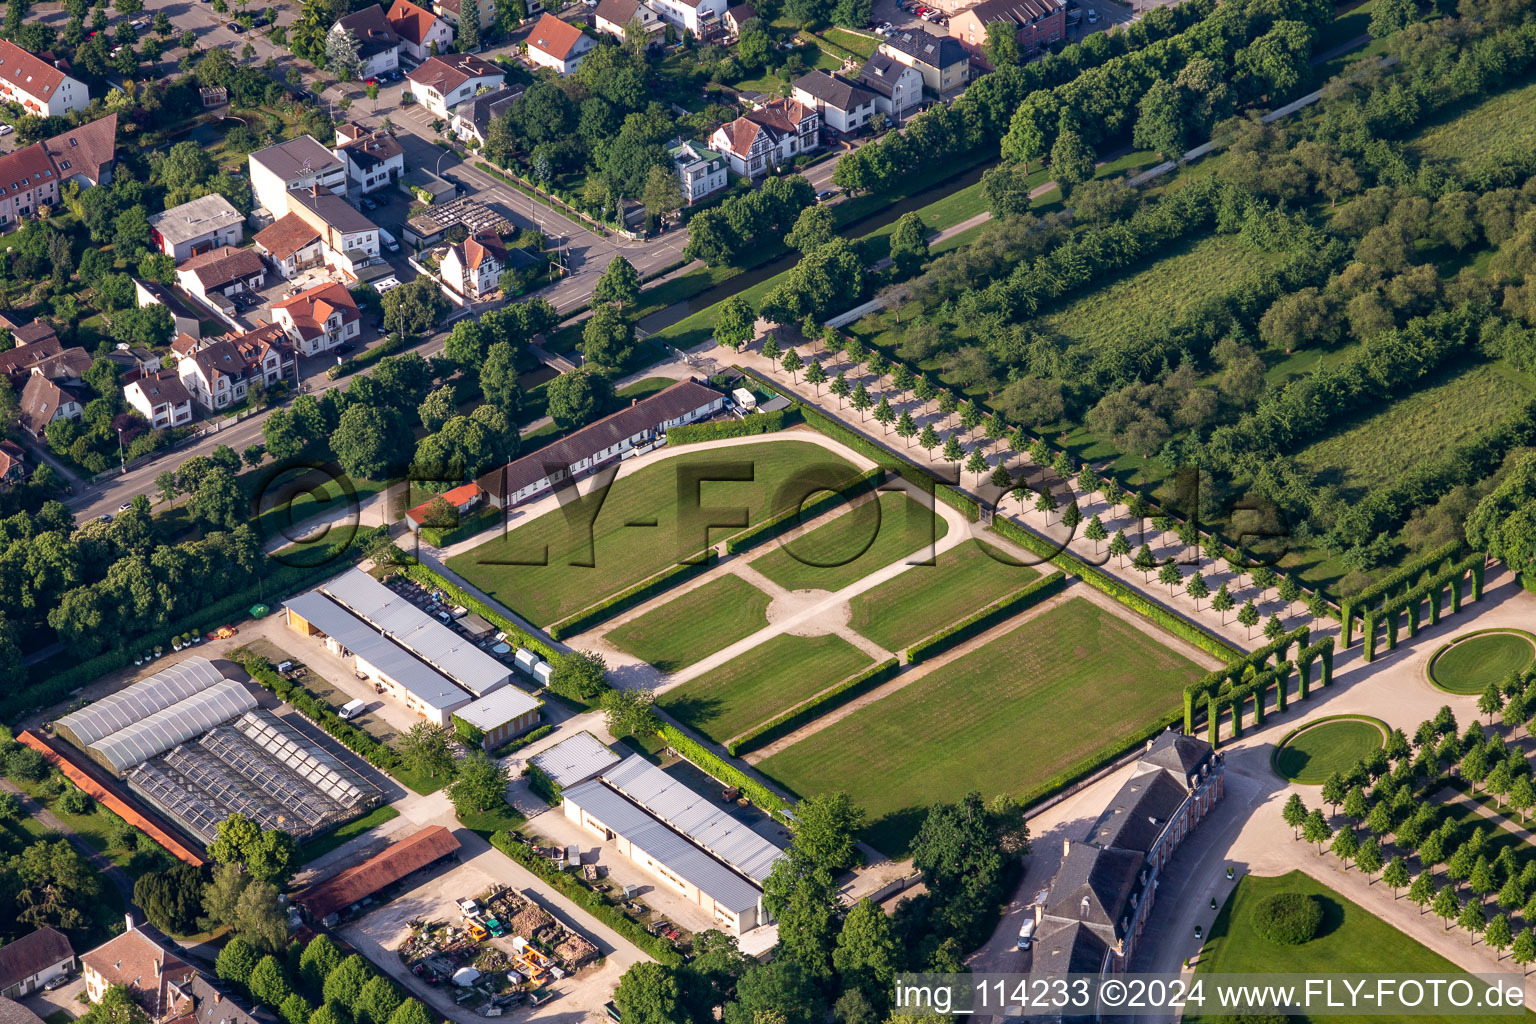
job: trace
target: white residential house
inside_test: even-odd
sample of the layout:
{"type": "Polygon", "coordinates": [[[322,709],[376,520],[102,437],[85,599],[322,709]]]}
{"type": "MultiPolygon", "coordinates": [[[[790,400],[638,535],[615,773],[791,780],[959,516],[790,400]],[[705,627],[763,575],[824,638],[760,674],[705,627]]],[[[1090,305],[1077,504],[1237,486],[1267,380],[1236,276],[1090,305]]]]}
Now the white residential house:
{"type": "Polygon", "coordinates": [[[276,219],[290,212],[287,196],[290,190],[317,186],[343,197],[347,190],[347,174],[344,164],[334,153],[312,137],[305,135],[250,154],[248,161],[249,172],[256,201],[276,219]]]}
{"type": "Polygon", "coordinates": [[[469,143],[473,141],[483,146],[489,133],[491,121],[504,114],[524,95],[525,87],[519,84],[503,86],[490,92],[478,94],[454,109],[451,129],[461,142],[469,143]]]}
{"type": "Polygon", "coordinates": [[[90,97],[84,83],[66,73],[61,67],[6,40],[0,40],[0,101],[20,105],[27,113],[39,116],[61,116],[87,107],[90,97]]]}
{"type": "Polygon", "coordinates": [[[594,26],[597,31],[613,36],[621,42],[625,42],[627,27],[637,18],[649,37],[651,45],[659,45],[665,41],[666,25],[654,8],[641,0],[599,0],[594,12],[594,26]]]}
{"type": "Polygon", "coordinates": [[[448,119],[453,108],[473,97],[481,90],[494,90],[504,85],[506,74],[500,67],[474,55],[464,54],[451,54],[428,59],[408,75],[413,95],[430,111],[439,118],[448,119]]]}
{"type": "Polygon", "coordinates": [[[430,11],[406,0],[394,0],[387,13],[387,18],[399,38],[402,54],[418,62],[427,61],[432,55],[452,52],[454,45],[454,28],[449,22],[430,11]]]}
{"type": "Polygon", "coordinates": [[[194,401],[210,412],[236,405],[246,398],[253,375],[250,367],[235,345],[225,338],[184,352],[177,351],[178,363],[176,372],[184,387],[194,401]]]}
{"type": "Polygon", "coordinates": [[[178,283],[182,290],[215,309],[229,312],[228,296],[258,291],[265,283],[266,268],[259,255],[253,249],[224,246],[191,257],[177,266],[178,283]]]}
{"type": "Polygon", "coordinates": [[[722,154],[690,141],[674,140],[667,148],[685,197],[690,206],[726,188],[728,184],[728,169],[726,159],[722,154]]]}
{"type": "Polygon", "coordinates": [[[84,413],[84,397],[75,386],[54,380],[42,373],[34,372],[27,379],[18,399],[18,415],[20,424],[37,440],[44,440],[47,426],[58,419],[79,420],[84,413]]]}
{"type": "Polygon", "coordinates": [[[729,5],[725,0],[651,0],[660,17],[680,30],[688,32],[696,38],[708,38],[723,30],[722,16],[729,5]]]}
{"type": "Polygon", "coordinates": [[[819,69],[802,76],[793,83],[793,97],[802,104],[815,109],[826,127],[840,134],[850,134],[864,127],[875,112],[875,94],[843,78],[819,69]]]}
{"type": "Polygon", "coordinates": [[[352,192],[364,194],[388,187],[405,174],[404,150],[394,136],[381,130],[367,130],[355,125],[338,126],[335,153],[345,165],[352,192]]]}
{"type": "Polygon", "coordinates": [[[459,298],[470,302],[477,301],[497,290],[499,279],[507,264],[508,250],[494,231],[482,231],[458,244],[450,245],[439,263],[439,280],[459,298]]]}
{"type": "Polygon", "coordinates": [[[884,53],[877,52],[866,61],[857,78],[857,84],[873,94],[876,111],[885,114],[892,123],[900,123],[918,109],[923,95],[923,76],[917,68],[903,63],[884,53]]]}
{"type": "Polygon", "coordinates": [[[239,246],[243,239],[244,217],[221,195],[213,193],[153,215],[149,219],[152,241],[158,249],[180,262],[192,256],[223,246],[239,246]]]}
{"type": "Polygon", "coordinates": [[[140,413],[155,430],[190,424],[193,414],[191,396],[175,370],[169,369],[135,379],[123,388],[124,398],[128,405],[140,413]]]}
{"type": "Polygon", "coordinates": [[[820,115],[814,107],[793,99],[776,99],[717,129],[711,139],[711,146],[726,157],[732,171],[747,177],[758,178],[801,153],[812,152],[819,148],[820,115]]]}
{"type": "MultiPolygon", "coordinates": [[[[76,958],[69,940],[64,934],[48,925],[27,933],[0,948],[0,996],[8,1000],[16,1000],[41,989],[55,978],[67,975],[75,966],[76,958]]],[[[3,457],[8,461],[17,457],[8,450],[3,457]]],[[[3,442],[11,448],[17,448],[12,442],[3,442]]]]}
{"type": "Polygon", "coordinates": [[[324,261],[351,278],[358,277],[358,271],[380,255],[381,239],[379,227],[341,197],[313,186],[308,190],[295,190],[289,193],[288,206],[292,214],[309,224],[320,235],[324,261]]]}
{"type": "Polygon", "coordinates": [[[534,65],[551,68],[562,76],[572,73],[578,68],[583,57],[596,45],[596,41],[582,32],[578,27],[547,13],[542,16],[527,36],[527,59],[534,65]]]}
{"type": "MultiPolygon", "coordinates": [[[[460,24],[462,4],[460,0],[436,0],[432,5],[433,12],[440,18],[448,23],[456,32],[460,24]]],[[[488,2],[478,4],[479,10],[479,27],[483,30],[488,29],[494,20],[495,12],[494,0],[488,0],[488,2]]],[[[541,9],[535,4],[527,4],[527,10],[530,15],[541,9]]]]}
{"type": "Polygon", "coordinates": [[[958,39],[948,36],[938,36],[920,28],[895,31],[879,44],[878,52],[914,68],[921,74],[925,88],[934,95],[946,97],[962,88],[970,79],[970,55],[958,39]]]}
{"type": "Polygon", "coordinates": [[[306,356],[312,356],[336,347],[360,335],[361,317],[355,302],[345,288],[334,282],[328,282],[271,305],[275,324],[281,327],[296,349],[306,356]]]}
{"type": "Polygon", "coordinates": [[[354,12],[338,20],[330,29],[331,34],[350,32],[356,44],[360,61],[359,76],[366,79],[397,69],[401,42],[398,34],[381,7],[375,4],[354,12]]]}

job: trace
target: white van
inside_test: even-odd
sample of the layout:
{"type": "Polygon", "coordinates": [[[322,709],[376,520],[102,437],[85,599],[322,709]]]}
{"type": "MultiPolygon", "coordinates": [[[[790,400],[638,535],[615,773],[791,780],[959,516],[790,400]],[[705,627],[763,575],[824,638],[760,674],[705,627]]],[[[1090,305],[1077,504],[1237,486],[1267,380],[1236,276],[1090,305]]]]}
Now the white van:
{"type": "Polygon", "coordinates": [[[362,699],[354,699],[345,704],[338,712],[338,716],[343,720],[349,720],[355,717],[365,709],[367,702],[362,699]]]}

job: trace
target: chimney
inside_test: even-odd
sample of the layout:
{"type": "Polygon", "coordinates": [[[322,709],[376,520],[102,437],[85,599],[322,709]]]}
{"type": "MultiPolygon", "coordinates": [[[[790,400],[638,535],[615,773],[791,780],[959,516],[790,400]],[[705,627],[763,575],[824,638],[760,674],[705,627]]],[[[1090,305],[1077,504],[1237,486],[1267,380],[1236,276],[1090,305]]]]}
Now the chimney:
{"type": "Polygon", "coordinates": [[[1063,839],[1063,859],[1070,853],[1071,845],[1071,839],[1063,839]]]}
{"type": "Polygon", "coordinates": [[[314,181],[311,186],[312,192],[312,196],[318,197],[320,191],[318,181],[314,181]]]}
{"type": "Polygon", "coordinates": [[[631,403],[631,407],[635,407],[638,403],[638,399],[632,397],[631,403]]]}
{"type": "Polygon", "coordinates": [[[125,930],[130,932],[135,929],[135,923],[131,911],[125,914],[125,930]]]}
{"type": "Polygon", "coordinates": [[[215,988],[213,1001],[216,1006],[220,1004],[223,995],[219,989],[215,988]]]}

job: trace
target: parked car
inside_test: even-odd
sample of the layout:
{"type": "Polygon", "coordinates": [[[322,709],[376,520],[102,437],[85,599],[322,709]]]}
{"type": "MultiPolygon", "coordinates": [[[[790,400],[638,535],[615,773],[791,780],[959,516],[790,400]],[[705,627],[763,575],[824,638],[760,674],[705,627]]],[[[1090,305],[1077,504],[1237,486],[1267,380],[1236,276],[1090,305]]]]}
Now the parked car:
{"type": "Polygon", "coordinates": [[[822,190],[816,193],[816,199],[818,203],[823,203],[833,198],[837,194],[835,190],[822,190]]]}
{"type": "Polygon", "coordinates": [[[119,512],[125,512],[131,509],[132,505],[132,501],[128,501],[123,503],[119,507],[119,512]]]}
{"type": "Polygon", "coordinates": [[[109,523],[113,521],[114,517],[113,514],[107,513],[103,513],[97,517],[97,521],[105,523],[109,523]]]}
{"type": "Polygon", "coordinates": [[[349,342],[347,342],[337,346],[337,350],[339,353],[346,354],[350,353],[355,350],[355,345],[349,342]]]}
{"type": "Polygon", "coordinates": [[[143,19],[138,19],[131,22],[131,27],[137,31],[142,31],[150,26],[150,21],[143,19]]]}
{"type": "Polygon", "coordinates": [[[379,205],[375,200],[364,196],[361,200],[361,205],[365,211],[372,211],[377,209],[379,205]]]}
{"type": "Polygon", "coordinates": [[[14,131],[14,127],[9,124],[0,124],[0,137],[11,133],[14,131]]]}
{"type": "Polygon", "coordinates": [[[1098,19],[1097,13],[1095,9],[1088,9],[1086,12],[1086,19],[1088,23],[1093,24],[1097,23],[1098,19]]]}
{"type": "Polygon", "coordinates": [[[58,989],[69,983],[72,979],[66,974],[55,977],[44,985],[45,990],[53,991],[58,989]]]}
{"type": "Polygon", "coordinates": [[[245,30],[244,26],[235,21],[230,21],[225,26],[232,32],[236,34],[242,34],[245,30]]]}

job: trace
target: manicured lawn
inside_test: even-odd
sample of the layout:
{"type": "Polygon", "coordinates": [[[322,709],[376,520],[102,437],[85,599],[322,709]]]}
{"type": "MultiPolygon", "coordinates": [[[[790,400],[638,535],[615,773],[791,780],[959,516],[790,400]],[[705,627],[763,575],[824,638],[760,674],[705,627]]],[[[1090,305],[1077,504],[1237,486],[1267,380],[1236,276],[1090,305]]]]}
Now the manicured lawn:
{"type": "Polygon", "coordinates": [[[1335,771],[1343,772],[1384,745],[1382,730],[1374,722],[1356,718],[1344,718],[1311,725],[1284,742],[1275,755],[1273,765],[1282,777],[1295,782],[1314,785],[1321,784],[1335,771]]]}
{"type": "MultiPolygon", "coordinates": [[[[1464,973],[1457,967],[1391,925],[1298,870],[1273,878],[1246,876],[1239,879],[1213,924],[1196,966],[1196,974],[1269,973],[1280,971],[1297,976],[1346,973],[1384,973],[1421,976],[1464,973]],[[1325,916],[1316,936],[1304,944],[1280,947],[1258,934],[1253,925],[1254,907],[1267,897],[1287,891],[1315,896],[1322,904],[1325,916]]],[[[1382,1017],[1328,1016],[1314,1018],[1327,1024],[1382,1021],[1382,1017]]],[[[1196,1024],[1234,1018],[1185,1013],[1184,1021],[1196,1024]]],[[[1467,1018],[1413,1017],[1413,1021],[1462,1020],[1467,1018]]],[[[1296,1014],[1288,1019],[1301,1023],[1313,1019],[1296,1014]]],[[[1442,927],[1437,921],[1427,927],[1442,927]]]]}
{"type": "Polygon", "coordinates": [[[866,59],[873,54],[879,41],[872,37],[837,27],[828,27],[820,33],[822,38],[831,43],[866,59]]]}
{"type": "Polygon", "coordinates": [[[889,650],[903,649],[1038,577],[1040,572],[1028,566],[1013,564],[1009,557],[980,542],[970,540],[939,555],[934,566],[916,566],[850,601],[852,628],[889,650]]]}
{"type": "Polygon", "coordinates": [[[1296,457],[1300,467],[1310,472],[1318,485],[1337,485],[1346,495],[1361,495],[1392,482],[1404,472],[1440,458],[1445,453],[1517,414],[1533,397],[1529,377],[1499,362],[1469,367],[1382,406],[1372,407],[1370,415],[1343,424],[1339,430],[1303,449],[1296,457]]]}
{"type": "MultiPolygon", "coordinates": [[[[816,444],[783,440],[731,448],[727,453],[703,450],[674,456],[615,483],[594,518],[590,511],[580,514],[567,507],[514,527],[509,532],[448,561],[449,567],[494,598],[540,626],[553,623],[702,551],[705,540],[704,522],[729,523],[733,514],[754,524],[777,513],[774,500],[797,504],[801,496],[778,493],[786,477],[809,466],[824,467],[828,478],[849,479],[854,469],[816,444]],[[714,479],[691,486],[678,475],[689,466],[706,478],[750,472],[751,480],[714,479]],[[680,505],[694,496],[708,513],[688,516],[692,524],[679,524],[680,505]]],[[[717,541],[740,527],[716,527],[708,533],[717,541]]],[[[583,509],[598,503],[594,494],[583,501],[583,509]]]]}
{"type": "Polygon", "coordinates": [[[457,815],[458,819],[463,826],[487,839],[497,831],[518,829],[526,823],[526,818],[503,801],[501,805],[483,812],[457,815]]]}
{"type": "Polygon", "coordinates": [[[722,743],[870,665],[870,657],[835,634],[807,637],[781,634],[712,672],[661,695],[659,702],[670,715],[714,740],[722,743]]]}
{"type": "Polygon", "coordinates": [[[767,595],[738,576],[726,574],[610,631],[605,638],[612,644],[639,657],[663,672],[675,672],[765,627],[768,623],[766,612],[771,600],[767,595]]]}
{"type": "Polygon", "coordinates": [[[1234,235],[1214,235],[1173,247],[1166,255],[1106,285],[1085,293],[1064,307],[1035,321],[1038,327],[1063,336],[1075,343],[1098,347],[1112,347],[1128,336],[1136,336],[1176,320],[1204,299],[1224,293],[1256,275],[1278,260],[1277,256],[1259,251],[1234,235]]]}
{"type": "Polygon", "coordinates": [[[1422,156],[1451,161],[1462,166],[1472,166],[1486,157],[1504,153],[1529,152],[1536,144],[1536,119],[1529,115],[1536,106],[1536,81],[1495,95],[1468,108],[1453,118],[1426,129],[1410,141],[1410,148],[1422,156]]]}
{"type": "Polygon", "coordinates": [[[836,591],[879,569],[913,555],[916,562],[928,558],[928,546],[946,535],[947,522],[920,504],[900,493],[880,494],[878,502],[867,501],[793,540],[775,545],[752,562],[753,567],[774,582],[790,590],[816,589],[836,591]]]}
{"type": "Polygon", "coordinates": [[[975,789],[988,798],[1004,792],[1024,797],[1047,786],[1056,777],[1118,753],[1134,735],[1177,710],[1182,688],[1202,673],[1194,663],[1159,644],[1133,626],[1084,599],[1074,599],[1038,615],[1011,632],[760,762],[758,769],[804,797],[843,789],[869,814],[865,838],[893,858],[903,853],[931,803],[955,800],[975,789]]]}
{"type": "Polygon", "coordinates": [[[1480,694],[1491,683],[1499,683],[1512,672],[1522,672],[1536,660],[1536,651],[1529,636],[1514,632],[1473,636],[1454,644],[1434,659],[1430,669],[1434,681],[1446,690],[1461,694],[1480,694]]]}
{"type": "Polygon", "coordinates": [[[382,805],[369,813],[305,843],[300,847],[298,859],[300,864],[306,864],[333,850],[347,842],[398,816],[399,812],[392,805],[382,805]]]}

